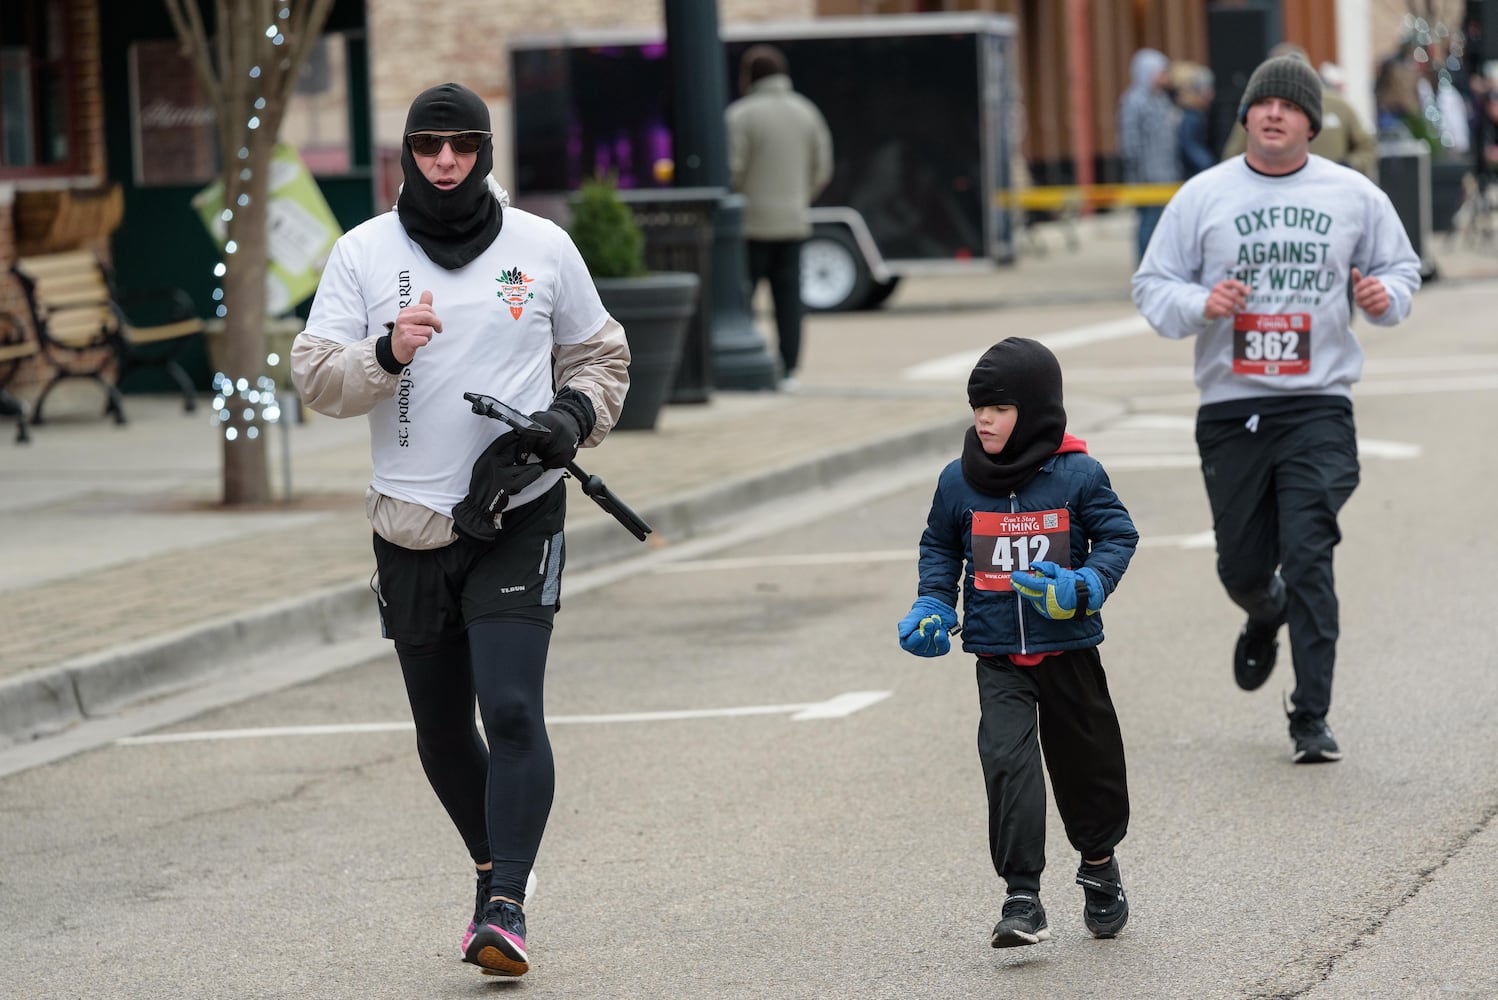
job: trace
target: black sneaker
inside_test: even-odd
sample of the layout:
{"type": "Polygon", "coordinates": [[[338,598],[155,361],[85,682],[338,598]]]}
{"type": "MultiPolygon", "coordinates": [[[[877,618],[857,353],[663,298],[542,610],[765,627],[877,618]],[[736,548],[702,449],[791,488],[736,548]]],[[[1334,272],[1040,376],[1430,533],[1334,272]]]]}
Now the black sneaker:
{"type": "Polygon", "coordinates": [[[1291,714],[1289,725],[1289,733],[1294,745],[1292,759],[1293,763],[1314,763],[1339,761],[1343,755],[1325,719],[1308,716],[1291,714]]]}
{"type": "Polygon", "coordinates": [[[464,961],[478,966],[486,974],[513,977],[523,976],[529,969],[525,940],[526,929],[523,908],[508,900],[491,900],[487,904],[476,929],[465,941],[464,961]]]}
{"type": "Polygon", "coordinates": [[[1122,930],[1128,920],[1129,906],[1122,885],[1116,855],[1103,866],[1095,867],[1083,863],[1077,871],[1076,882],[1084,888],[1084,925],[1097,938],[1113,938],[1122,930]]]}
{"type": "Polygon", "coordinates": [[[1279,624],[1262,624],[1249,620],[1240,632],[1234,652],[1234,676],[1239,687],[1246,691],[1256,690],[1267,681],[1275,665],[1279,624]]]}
{"type": "Polygon", "coordinates": [[[1008,895],[1002,908],[1001,919],[994,927],[991,938],[991,945],[995,948],[1006,948],[1036,944],[1050,937],[1045,911],[1036,894],[1028,892],[1015,892],[1008,895]]]}

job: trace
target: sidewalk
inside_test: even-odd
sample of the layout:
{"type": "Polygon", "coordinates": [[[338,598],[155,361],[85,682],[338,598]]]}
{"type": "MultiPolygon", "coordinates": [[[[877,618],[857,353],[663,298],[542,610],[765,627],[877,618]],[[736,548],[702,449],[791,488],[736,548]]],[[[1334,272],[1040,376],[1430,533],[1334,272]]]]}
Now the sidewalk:
{"type": "MultiPolygon", "coordinates": [[[[98,389],[80,382],[48,400],[49,420],[26,446],[15,446],[10,422],[0,428],[0,745],[52,732],[191,681],[282,644],[308,644],[354,628],[378,631],[368,581],[375,568],[361,499],[369,476],[368,431],[363,419],[338,421],[311,413],[304,424],[273,430],[268,450],[276,502],[260,510],[231,512],[219,507],[221,444],[203,408],[189,417],[171,397],[127,396],[127,427],[99,419],[98,389]]],[[[957,454],[961,429],[969,423],[962,378],[915,383],[901,378],[901,370],[934,356],[983,348],[1008,333],[993,317],[1005,309],[1042,309],[1050,330],[1135,315],[1128,298],[1132,218],[1120,215],[1084,220],[1076,250],[1055,230],[1038,233],[1048,251],[986,276],[907,280],[879,313],[809,317],[799,393],[714,393],[709,403],[668,406],[654,431],[616,433],[577,459],[655,527],[649,545],[677,545],[764,501],[814,490],[896,458],[957,454]]],[[[573,487],[569,490],[568,570],[598,566],[641,551],[641,544],[573,487]]],[[[1441,280],[1498,280],[1498,248],[1446,249],[1438,242],[1441,280]]],[[[1103,415],[1069,397],[1074,422],[1103,415]]],[[[761,309],[756,325],[767,332],[770,322],[761,309]]]]}

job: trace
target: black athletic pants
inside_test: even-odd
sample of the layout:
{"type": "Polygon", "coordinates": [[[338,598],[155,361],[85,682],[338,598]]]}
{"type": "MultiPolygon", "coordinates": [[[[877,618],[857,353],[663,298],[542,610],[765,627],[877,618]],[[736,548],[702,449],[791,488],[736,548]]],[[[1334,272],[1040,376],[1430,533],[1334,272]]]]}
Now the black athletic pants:
{"type": "Polygon", "coordinates": [[[801,241],[769,241],[747,240],[751,296],[761,280],[768,279],[772,300],[783,376],[791,376],[797,369],[800,352],[803,312],[800,284],[800,263],[801,241]]]}
{"type": "Polygon", "coordinates": [[[1068,840],[1084,859],[1108,858],[1128,831],[1129,807],[1124,750],[1119,725],[1096,646],[1051,655],[1034,667],[1015,666],[1005,657],[978,657],[977,676],[981,714],[977,743],[988,795],[990,847],[994,868],[1011,890],[1039,891],[1045,861],[1046,796],[1044,771],[1048,771],[1068,840]]]}
{"type": "Polygon", "coordinates": [[[1255,621],[1270,623],[1282,620],[1287,624],[1297,685],[1290,699],[1296,714],[1322,719],[1329,711],[1339,625],[1339,605],[1334,587],[1333,550],[1341,539],[1337,515],[1358,484],[1360,471],[1351,405],[1340,399],[1309,409],[1226,419],[1198,419],[1196,434],[1214,524],[1219,578],[1229,595],[1255,621]],[[1281,599],[1275,573],[1282,577],[1284,595],[1281,599]]]}
{"type": "Polygon", "coordinates": [[[554,761],[544,722],[543,685],[551,625],[531,620],[480,621],[468,627],[467,636],[426,644],[395,643],[415,723],[419,756],[428,779],[477,864],[493,860],[492,893],[523,901],[527,877],[534,864],[554,796],[554,761]],[[487,750],[479,735],[473,713],[476,698],[488,743],[487,750]]]}

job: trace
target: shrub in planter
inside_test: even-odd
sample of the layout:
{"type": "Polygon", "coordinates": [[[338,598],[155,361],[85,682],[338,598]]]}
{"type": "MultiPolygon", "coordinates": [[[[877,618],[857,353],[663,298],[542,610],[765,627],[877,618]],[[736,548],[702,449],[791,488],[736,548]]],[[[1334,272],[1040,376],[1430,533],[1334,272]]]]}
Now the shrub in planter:
{"type": "Polygon", "coordinates": [[[631,209],[619,198],[615,181],[610,177],[599,177],[583,182],[571,207],[570,235],[595,279],[636,277],[646,273],[643,233],[635,221],[631,209]]]}
{"type": "Polygon", "coordinates": [[[573,203],[568,231],[588,267],[605,308],[623,326],[631,350],[630,385],[616,430],[653,429],[672,388],[686,339],[687,328],[695,309],[700,280],[697,274],[685,272],[648,272],[644,261],[644,237],[629,206],[620,199],[612,178],[597,178],[583,183],[573,203]]]}

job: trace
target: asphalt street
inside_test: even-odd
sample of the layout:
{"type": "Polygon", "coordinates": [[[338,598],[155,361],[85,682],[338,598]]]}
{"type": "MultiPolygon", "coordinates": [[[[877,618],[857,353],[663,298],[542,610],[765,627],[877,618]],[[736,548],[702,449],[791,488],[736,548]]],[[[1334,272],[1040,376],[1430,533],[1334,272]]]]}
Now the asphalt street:
{"type": "MultiPolygon", "coordinates": [[[[1082,927],[1074,856],[1052,812],[1043,889],[1053,940],[1001,953],[986,945],[1003,893],[988,861],[972,658],[917,659],[898,650],[893,627],[915,594],[915,549],[940,463],[901,460],[817,495],[765,508],[716,536],[569,578],[552,648],[547,700],[559,785],[529,913],[534,973],[515,983],[484,978],[456,958],[473,886],[462,849],[419,771],[395,659],[375,644],[360,666],[319,675],[320,652],[268,666],[280,680],[227,693],[207,689],[71,735],[83,752],[31,767],[0,751],[0,992],[19,997],[960,997],[1498,997],[1498,929],[1490,915],[1498,890],[1498,698],[1484,569],[1498,559],[1491,517],[1498,356],[1490,334],[1498,289],[1457,285],[1422,292],[1418,329],[1363,331],[1370,364],[1357,396],[1363,483],[1344,512],[1337,566],[1344,626],[1331,722],[1348,756],[1335,765],[1291,766],[1281,699],[1290,687],[1288,661],[1253,695],[1232,686],[1230,654],[1240,617],[1215,584],[1209,517],[1194,456],[1189,348],[1134,329],[1126,306],[1097,312],[1080,335],[1056,340],[1079,433],[1108,468],[1143,537],[1130,572],[1106,606],[1103,654],[1128,749],[1134,820],[1119,854],[1134,913],[1120,939],[1094,942],[1082,927]]],[[[907,392],[961,392],[965,348],[938,339],[891,377],[907,392]]],[[[878,319],[822,317],[816,347],[881,348],[878,319]]],[[[1024,331],[1025,314],[976,312],[962,321],[997,336],[1024,331]]]]}

